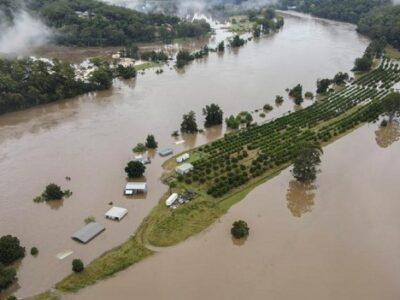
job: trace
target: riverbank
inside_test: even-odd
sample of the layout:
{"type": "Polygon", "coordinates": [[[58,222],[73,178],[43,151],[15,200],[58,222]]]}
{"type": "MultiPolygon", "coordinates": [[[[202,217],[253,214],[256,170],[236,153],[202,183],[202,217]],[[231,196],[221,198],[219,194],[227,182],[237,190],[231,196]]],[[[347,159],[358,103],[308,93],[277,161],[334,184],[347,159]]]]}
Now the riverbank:
{"type": "MultiPolygon", "coordinates": [[[[246,184],[234,189],[225,196],[216,198],[208,195],[205,186],[201,184],[194,185],[190,183],[179,182],[170,192],[182,192],[188,189],[194,190],[197,195],[196,199],[173,210],[165,207],[165,200],[169,193],[165,194],[142,223],[135,234],[135,243],[128,245],[129,251],[143,251],[147,245],[161,247],[176,245],[191,236],[200,232],[212,224],[235,204],[241,200],[252,190],[259,185],[274,177],[291,165],[290,159],[267,170],[261,175],[254,175],[246,184]]],[[[296,120],[298,128],[308,128],[308,130],[297,133],[295,139],[304,138],[304,132],[309,137],[318,137],[323,146],[327,145],[346,135],[367,122],[376,118],[380,111],[375,111],[375,106],[390,90],[390,86],[383,91],[366,88],[365,83],[367,78],[378,78],[378,68],[361,78],[354,84],[330,96],[322,102],[314,104],[307,108],[277,119],[264,125],[257,126],[241,132],[231,134],[212,144],[220,144],[227,140],[232,140],[232,136],[238,136],[265,128],[275,123],[284,125],[282,140],[288,140],[287,125],[296,120]],[[337,115],[328,115],[334,111],[342,111],[337,115]],[[304,117],[314,115],[314,121],[304,117]],[[333,132],[328,139],[326,132],[333,132]],[[349,121],[352,125],[348,127],[349,121]]],[[[86,270],[81,274],[73,274],[56,285],[57,289],[64,292],[75,291],[105,277],[102,273],[94,276],[85,275],[86,270]]],[[[174,165],[174,156],[164,164],[170,172],[164,173],[165,177],[173,175],[174,165]]],[[[104,264],[100,257],[87,266],[89,270],[95,270],[104,264]]],[[[393,71],[390,61],[385,61],[382,65],[383,70],[389,74],[393,71]]],[[[190,154],[196,153],[207,147],[207,145],[189,151],[190,154]]],[[[400,82],[400,75],[397,71],[392,79],[387,77],[388,82],[394,78],[400,82]]],[[[125,260],[117,251],[109,251],[121,259],[125,260]]],[[[114,264],[111,270],[118,270],[119,266],[114,264]]],[[[204,156],[198,156],[198,162],[204,159],[204,156]]],[[[250,140],[247,145],[253,144],[256,140],[250,140]]],[[[120,270],[127,268],[124,263],[120,270]]],[[[132,264],[139,261],[126,262],[132,264]]],[[[196,165],[197,161],[191,161],[196,165]]],[[[249,162],[245,160],[243,164],[249,162]]]]}

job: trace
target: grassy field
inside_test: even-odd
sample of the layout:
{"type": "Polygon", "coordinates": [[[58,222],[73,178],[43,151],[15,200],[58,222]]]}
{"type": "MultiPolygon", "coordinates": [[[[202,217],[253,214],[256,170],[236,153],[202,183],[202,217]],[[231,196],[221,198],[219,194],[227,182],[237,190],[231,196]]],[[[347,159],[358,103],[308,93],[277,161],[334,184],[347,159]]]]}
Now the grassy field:
{"type": "Polygon", "coordinates": [[[254,31],[253,30],[253,28],[255,23],[248,20],[249,19],[245,16],[235,16],[230,18],[230,22],[229,31],[230,31],[237,34],[241,34],[254,31]]]}
{"type": "Polygon", "coordinates": [[[92,284],[99,280],[109,277],[116,273],[153,254],[153,252],[137,242],[134,237],[123,244],[105,253],[85,267],[84,271],[80,273],[73,273],[64,279],[56,285],[56,289],[65,292],[73,292],[92,284]]]}
{"type": "Polygon", "coordinates": [[[390,58],[395,59],[400,59],[400,51],[390,46],[388,46],[385,50],[386,55],[390,58]]]}

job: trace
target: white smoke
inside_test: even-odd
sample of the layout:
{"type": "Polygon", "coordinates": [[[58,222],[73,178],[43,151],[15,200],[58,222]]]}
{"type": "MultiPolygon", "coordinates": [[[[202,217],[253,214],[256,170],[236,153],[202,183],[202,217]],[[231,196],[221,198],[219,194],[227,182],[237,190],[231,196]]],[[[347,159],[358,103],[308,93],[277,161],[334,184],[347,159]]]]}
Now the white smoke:
{"type": "Polygon", "coordinates": [[[20,11],[14,15],[14,21],[12,25],[0,23],[0,53],[11,55],[20,55],[30,53],[32,48],[36,48],[44,45],[48,42],[52,35],[51,30],[38,20],[34,18],[24,11],[20,11]]]}

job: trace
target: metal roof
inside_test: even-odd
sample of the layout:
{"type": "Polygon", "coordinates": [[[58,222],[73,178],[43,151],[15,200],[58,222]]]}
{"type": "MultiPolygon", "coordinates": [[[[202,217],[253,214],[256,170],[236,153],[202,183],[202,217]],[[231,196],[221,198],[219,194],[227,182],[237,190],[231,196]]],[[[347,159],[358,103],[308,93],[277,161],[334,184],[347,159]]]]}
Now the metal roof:
{"type": "Polygon", "coordinates": [[[128,184],[127,182],[125,189],[128,190],[146,190],[147,188],[147,183],[145,182],[129,182],[128,184]]]}
{"type": "Polygon", "coordinates": [[[192,164],[188,163],[186,163],[181,165],[177,167],[176,166],[176,171],[185,172],[192,170],[194,168],[192,164]]]}
{"type": "Polygon", "coordinates": [[[105,230],[105,227],[99,223],[91,222],[81,229],[73,234],[72,237],[74,239],[86,244],[87,243],[95,237],[105,230]]]}
{"type": "Polygon", "coordinates": [[[160,150],[159,149],[158,154],[161,156],[165,156],[169,155],[173,153],[173,149],[171,148],[165,148],[160,150]]]}
{"type": "Polygon", "coordinates": [[[106,212],[105,216],[108,218],[121,220],[128,212],[128,210],[124,208],[118,207],[113,207],[108,211],[106,212]]]}

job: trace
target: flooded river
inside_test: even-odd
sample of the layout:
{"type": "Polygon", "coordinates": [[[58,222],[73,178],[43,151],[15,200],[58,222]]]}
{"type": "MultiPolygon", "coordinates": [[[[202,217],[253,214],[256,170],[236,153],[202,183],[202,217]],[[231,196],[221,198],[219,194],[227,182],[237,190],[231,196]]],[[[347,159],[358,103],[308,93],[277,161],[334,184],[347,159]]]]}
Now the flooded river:
{"type": "MultiPolygon", "coordinates": [[[[316,78],[331,77],[337,72],[351,69],[354,59],[364,51],[368,41],[357,34],[352,25],[320,20],[305,16],[286,16],[284,30],[274,35],[251,42],[237,51],[227,50],[224,55],[211,54],[209,58],[197,61],[180,72],[166,68],[162,75],[158,75],[152,70],[132,81],[116,81],[113,89],[6,115],[0,117],[0,235],[11,234],[18,236],[28,251],[34,245],[41,251],[36,259],[27,254],[18,268],[19,287],[15,287],[17,297],[26,297],[49,288],[71,271],[71,259],[80,258],[86,263],[129,238],[166,189],[159,180],[163,160],[156,155],[146,171],[149,191],[146,197],[127,199],[122,194],[126,180],[123,168],[133,156],[131,149],[137,142],[143,142],[147,134],[154,134],[161,147],[171,146],[178,152],[221,136],[224,131],[220,128],[214,128],[194,137],[184,137],[186,144],[175,145],[170,133],[179,128],[182,114],[192,110],[196,111],[199,122],[203,122],[201,108],[212,102],[218,103],[227,115],[260,108],[267,103],[274,105],[275,96],[301,82],[306,90],[315,90],[316,78]],[[32,199],[41,193],[49,182],[54,182],[73,192],[73,196],[57,206],[33,203],[32,199]],[[107,230],[87,245],[78,244],[69,237],[84,225],[84,218],[94,216],[107,230]],[[103,216],[110,207],[108,202],[129,209],[128,216],[119,223],[105,220],[103,216]],[[73,250],[72,255],[63,260],[56,259],[56,254],[73,250]]],[[[363,240],[362,227],[352,228],[353,222],[370,221],[370,227],[364,227],[365,234],[372,234],[381,240],[388,237],[372,230],[376,209],[383,213],[395,213],[395,206],[387,212],[371,191],[363,194],[363,186],[373,189],[372,183],[380,184],[389,183],[393,178],[380,177],[377,183],[373,177],[362,179],[370,174],[359,166],[359,174],[343,172],[338,183],[332,176],[326,187],[317,189],[329,198],[322,200],[316,195],[312,209],[304,218],[293,217],[286,208],[285,195],[290,179],[289,175],[285,174],[254,192],[208,233],[167,252],[138,265],[114,279],[107,282],[104,286],[121,279],[115,283],[138,292],[156,293],[162,299],[166,283],[170,284],[169,293],[183,285],[189,285],[180,296],[192,298],[201,291],[230,295],[239,299],[242,292],[251,290],[258,297],[285,293],[295,293],[313,278],[326,279],[318,291],[337,292],[336,287],[366,284],[365,278],[350,278],[350,273],[339,268],[351,257],[346,251],[334,248],[348,241],[341,234],[351,234],[355,247],[350,250],[357,259],[365,259],[365,266],[358,263],[346,267],[362,269],[357,274],[368,276],[362,268],[376,268],[376,280],[383,280],[383,272],[387,270],[376,261],[371,263],[373,252],[368,250],[373,239],[363,240]],[[243,247],[233,247],[226,232],[231,220],[238,217],[249,218],[252,230],[251,237],[243,247]],[[344,198],[345,188],[354,185],[356,191],[367,197],[361,211],[355,205],[364,199],[354,194],[344,198]],[[337,188],[342,189],[337,200],[331,192],[337,188]],[[330,238],[325,243],[319,242],[320,237],[330,238]],[[126,280],[130,278],[137,278],[138,284],[126,280]],[[332,227],[330,231],[323,231],[324,226],[332,227]],[[324,261],[327,251],[333,254],[324,261]],[[317,222],[326,218],[325,226],[317,222]],[[319,211],[320,205],[327,205],[323,211],[319,211]],[[300,266],[310,271],[303,274],[300,266]],[[301,228],[308,231],[301,237],[301,228]],[[366,221],[363,214],[370,213],[366,221]],[[179,268],[170,260],[176,260],[179,268]]],[[[335,151],[332,165],[338,163],[356,149],[362,151],[371,168],[375,158],[357,146],[335,151]]],[[[292,101],[288,100],[266,116],[270,118],[294,109],[292,101]]],[[[96,295],[96,288],[88,290],[93,300],[111,298],[96,295]]],[[[389,281],[396,277],[393,273],[386,276],[389,281]]],[[[346,167],[352,166],[353,161],[346,161],[346,167]]],[[[105,294],[101,283],[98,292],[105,294]]],[[[393,226],[388,217],[386,227],[393,226]]],[[[393,235],[393,248],[398,240],[393,235]]],[[[361,156],[353,156],[355,161],[361,156]]]]}

